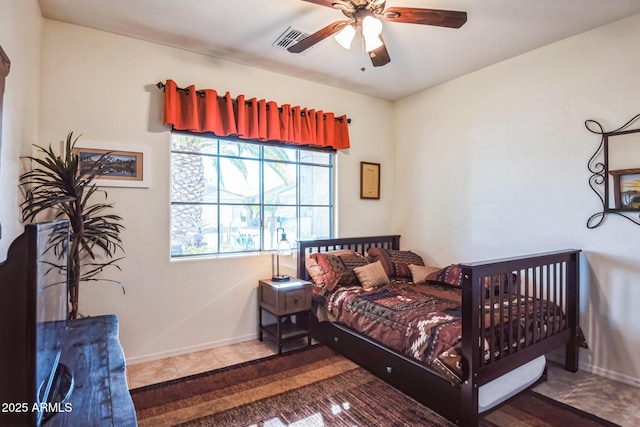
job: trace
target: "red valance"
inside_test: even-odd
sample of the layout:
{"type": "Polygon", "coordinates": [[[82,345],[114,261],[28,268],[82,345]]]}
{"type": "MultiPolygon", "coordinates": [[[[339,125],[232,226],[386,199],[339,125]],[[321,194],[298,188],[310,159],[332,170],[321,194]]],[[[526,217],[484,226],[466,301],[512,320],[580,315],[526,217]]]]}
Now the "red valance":
{"type": "Polygon", "coordinates": [[[165,95],[164,122],[173,126],[174,129],[199,133],[211,132],[218,136],[236,136],[243,139],[322,147],[329,147],[335,149],[345,149],[350,147],[348,128],[348,120],[346,116],[335,117],[334,113],[319,111],[286,104],[279,106],[273,101],[257,100],[253,98],[247,100],[244,95],[240,95],[234,100],[228,92],[222,97],[213,89],[198,90],[192,85],[185,89],[178,88],[174,80],[167,80],[164,86],[165,95]]]}

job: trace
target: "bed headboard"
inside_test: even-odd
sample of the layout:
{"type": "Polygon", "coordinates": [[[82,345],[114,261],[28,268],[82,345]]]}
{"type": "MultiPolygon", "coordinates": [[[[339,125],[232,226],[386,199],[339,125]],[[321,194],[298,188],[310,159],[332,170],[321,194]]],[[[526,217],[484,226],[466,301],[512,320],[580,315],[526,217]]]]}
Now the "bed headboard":
{"type": "Polygon", "coordinates": [[[394,250],[399,250],[400,235],[387,235],[383,236],[359,237],[298,241],[297,266],[297,277],[304,280],[310,280],[305,267],[305,260],[307,256],[313,253],[333,251],[343,249],[349,249],[365,255],[368,248],[373,247],[379,247],[394,250]]]}

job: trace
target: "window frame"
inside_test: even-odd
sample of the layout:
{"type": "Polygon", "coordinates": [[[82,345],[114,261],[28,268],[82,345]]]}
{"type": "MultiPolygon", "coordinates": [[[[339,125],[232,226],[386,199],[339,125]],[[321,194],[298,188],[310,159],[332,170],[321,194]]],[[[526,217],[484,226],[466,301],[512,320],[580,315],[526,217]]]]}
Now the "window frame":
{"type": "Polygon", "coordinates": [[[172,130],[171,134],[170,151],[170,260],[182,260],[197,257],[214,257],[232,255],[238,256],[274,252],[276,248],[268,248],[266,234],[266,208],[293,208],[295,212],[296,229],[294,237],[290,230],[285,230],[288,240],[295,246],[300,239],[301,229],[301,210],[305,208],[324,208],[329,210],[328,230],[329,236],[319,238],[333,238],[335,234],[336,196],[336,150],[324,148],[284,144],[267,143],[241,139],[236,137],[219,137],[215,135],[172,130]],[[215,252],[191,253],[174,253],[173,249],[174,223],[174,216],[173,207],[178,205],[216,206],[216,233],[217,239],[215,252]],[[173,154],[190,155],[216,158],[217,189],[215,201],[174,201],[174,171],[173,154]],[[259,240],[258,249],[222,251],[222,244],[223,234],[221,226],[221,209],[228,206],[257,207],[260,217],[260,223],[258,229],[259,240]],[[222,159],[227,159],[258,162],[258,201],[254,203],[246,202],[242,203],[222,202],[220,194],[222,173],[221,169],[222,159]],[[265,170],[268,163],[277,163],[282,164],[286,167],[293,165],[295,169],[295,204],[265,203],[265,170]],[[301,167],[328,169],[328,204],[301,203],[301,167]],[[215,153],[174,149],[173,135],[182,135],[191,137],[215,140],[216,146],[215,153]],[[251,145],[257,147],[257,156],[249,156],[221,154],[221,141],[251,145]],[[265,150],[269,147],[275,147],[294,151],[294,159],[274,159],[265,157],[265,150]],[[303,152],[316,152],[328,154],[326,163],[301,160],[303,152]]]}

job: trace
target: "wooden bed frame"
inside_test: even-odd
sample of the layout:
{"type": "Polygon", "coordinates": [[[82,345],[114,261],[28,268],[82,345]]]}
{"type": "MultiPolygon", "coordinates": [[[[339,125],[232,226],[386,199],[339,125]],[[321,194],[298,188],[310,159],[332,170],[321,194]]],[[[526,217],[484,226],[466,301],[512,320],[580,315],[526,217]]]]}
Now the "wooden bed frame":
{"type": "MultiPolygon", "coordinates": [[[[579,298],[579,250],[559,251],[483,262],[462,264],[462,351],[464,379],[458,387],[438,373],[340,324],[326,321],[320,322],[313,314],[310,320],[312,337],[329,346],[395,387],[459,425],[474,426],[478,424],[478,393],[479,387],[526,363],[559,347],[565,346],[565,369],[574,373],[578,370],[579,298]],[[486,358],[480,344],[484,338],[480,331],[493,326],[484,324],[493,320],[493,315],[485,317],[482,313],[484,294],[483,279],[487,277],[499,278],[501,290],[505,290],[507,295],[550,299],[563,308],[566,320],[560,329],[548,332],[545,337],[535,337],[529,346],[522,343],[515,348],[508,347],[486,358]]],[[[311,280],[305,268],[305,259],[310,253],[349,249],[365,254],[369,246],[399,250],[400,235],[344,238],[298,242],[298,278],[311,280]]],[[[501,295],[490,296],[492,303],[500,301],[501,295]]]]}

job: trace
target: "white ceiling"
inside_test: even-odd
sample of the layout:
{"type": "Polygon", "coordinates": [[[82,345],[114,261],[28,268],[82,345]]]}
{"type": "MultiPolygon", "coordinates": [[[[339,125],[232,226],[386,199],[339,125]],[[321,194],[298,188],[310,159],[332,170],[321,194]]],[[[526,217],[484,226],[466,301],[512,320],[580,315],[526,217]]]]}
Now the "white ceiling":
{"type": "Polygon", "coordinates": [[[299,0],[38,0],[44,17],[172,46],[272,71],[391,100],[398,99],[517,55],[640,12],[640,0],[387,0],[386,8],[400,6],[464,11],[468,12],[468,21],[461,29],[455,29],[413,24],[383,22],[383,34],[391,59],[388,65],[374,68],[367,56],[363,56],[360,43],[355,41],[349,51],[343,49],[330,37],[303,54],[293,54],[271,45],[289,26],[312,33],[334,21],[345,18],[341,11],[299,0]]]}

